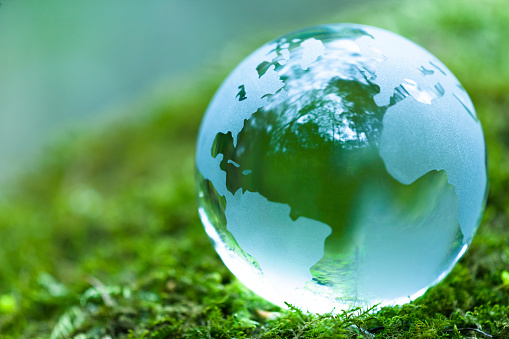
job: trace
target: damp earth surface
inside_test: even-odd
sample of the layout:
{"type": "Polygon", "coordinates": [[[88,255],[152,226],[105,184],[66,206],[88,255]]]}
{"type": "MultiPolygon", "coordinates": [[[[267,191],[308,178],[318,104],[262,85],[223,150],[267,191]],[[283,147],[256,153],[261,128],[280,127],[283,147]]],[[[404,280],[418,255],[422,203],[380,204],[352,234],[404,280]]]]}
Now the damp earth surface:
{"type": "Polygon", "coordinates": [[[358,306],[399,304],[411,301],[444,278],[467,249],[477,229],[484,210],[488,185],[485,146],[482,129],[469,96],[450,70],[429,52],[403,37],[381,29],[362,25],[339,24],[313,27],[290,33],[264,45],[249,56],[232,72],[217,91],[203,119],[198,138],[196,159],[199,214],[206,231],[222,260],[243,284],[272,303],[282,306],[286,302],[310,311],[322,313],[358,306]]]}

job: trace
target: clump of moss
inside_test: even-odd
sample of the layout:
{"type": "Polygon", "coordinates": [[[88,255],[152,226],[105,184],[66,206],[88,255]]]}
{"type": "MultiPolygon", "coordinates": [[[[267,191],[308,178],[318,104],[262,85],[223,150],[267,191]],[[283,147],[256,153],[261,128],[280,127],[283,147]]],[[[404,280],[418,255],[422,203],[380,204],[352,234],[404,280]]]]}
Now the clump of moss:
{"type": "Polygon", "coordinates": [[[147,118],[111,123],[98,133],[69,137],[49,152],[36,170],[20,179],[0,203],[0,334],[7,338],[49,337],[54,338],[328,338],[341,337],[364,338],[435,338],[440,337],[509,338],[509,232],[507,228],[509,177],[509,120],[504,116],[509,107],[509,34],[509,8],[504,0],[457,0],[445,2],[434,0],[418,4],[411,2],[388,8],[357,14],[359,21],[396,31],[427,47],[456,72],[472,97],[483,125],[489,150],[491,186],[488,205],[480,230],[468,252],[447,278],[413,303],[397,307],[386,307],[375,313],[359,309],[317,316],[292,307],[282,310],[260,299],[240,284],[223,265],[209,243],[197,217],[194,198],[194,145],[200,119],[218,83],[192,83],[192,87],[171,91],[167,99],[150,101],[143,108],[151,113],[147,118]]]}

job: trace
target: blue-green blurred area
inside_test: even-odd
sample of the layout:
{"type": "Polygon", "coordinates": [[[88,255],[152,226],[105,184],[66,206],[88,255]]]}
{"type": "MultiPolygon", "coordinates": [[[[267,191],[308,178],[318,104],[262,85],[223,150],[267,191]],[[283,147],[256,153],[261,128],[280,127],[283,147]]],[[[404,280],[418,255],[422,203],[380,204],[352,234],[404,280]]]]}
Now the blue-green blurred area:
{"type": "Polygon", "coordinates": [[[153,1],[111,0],[74,1],[58,0],[25,0],[21,1],[5,1],[0,8],[0,180],[18,169],[31,158],[40,157],[44,143],[70,126],[98,121],[114,112],[116,107],[124,107],[163,82],[178,82],[189,76],[219,68],[228,72],[233,66],[224,66],[224,55],[230,54],[229,60],[236,64],[244,56],[240,53],[230,53],[241,44],[245,46],[247,52],[264,42],[261,37],[271,38],[305,26],[325,22],[327,13],[339,13],[346,9],[361,5],[367,1],[323,0],[311,3],[305,0],[281,1],[237,1],[229,0],[209,1],[159,0],[153,1]]]}

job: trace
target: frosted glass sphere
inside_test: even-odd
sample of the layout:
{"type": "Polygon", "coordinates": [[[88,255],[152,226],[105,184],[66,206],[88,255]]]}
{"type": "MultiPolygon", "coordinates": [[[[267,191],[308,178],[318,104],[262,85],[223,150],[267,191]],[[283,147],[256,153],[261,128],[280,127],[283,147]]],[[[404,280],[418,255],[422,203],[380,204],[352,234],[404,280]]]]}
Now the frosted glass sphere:
{"type": "Polygon", "coordinates": [[[477,229],[484,210],[488,182],[483,132],[469,96],[450,70],[429,52],[399,35],[373,27],[350,24],[338,24],[313,27],[290,33],[264,45],[249,56],[232,72],[217,91],[204,116],[198,138],[196,158],[199,213],[206,231],[222,260],[242,283],[272,303],[284,306],[285,301],[305,310],[324,313],[356,306],[401,304],[413,300],[446,276],[468,247],[477,229]]]}

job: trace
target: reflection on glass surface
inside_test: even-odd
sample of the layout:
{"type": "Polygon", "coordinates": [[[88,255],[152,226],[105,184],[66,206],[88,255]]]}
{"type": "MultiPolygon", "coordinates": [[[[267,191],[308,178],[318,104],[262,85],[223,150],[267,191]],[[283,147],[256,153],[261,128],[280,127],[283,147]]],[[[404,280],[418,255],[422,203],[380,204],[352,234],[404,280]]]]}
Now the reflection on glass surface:
{"type": "Polygon", "coordinates": [[[246,59],[230,76],[218,91],[203,120],[197,147],[197,170],[200,216],[224,262],[240,280],[260,295],[279,305],[285,301],[313,311],[328,312],[353,305],[402,303],[415,298],[444,276],[464,252],[475,232],[484,208],[487,179],[482,131],[467,94],[450,71],[427,51],[392,33],[361,25],[333,25],[315,27],[289,34],[265,45],[246,59]],[[464,154],[468,154],[469,164],[465,163],[464,154]]]}

